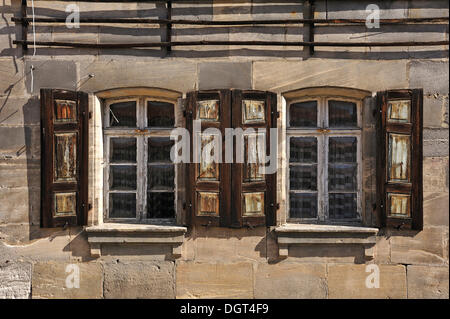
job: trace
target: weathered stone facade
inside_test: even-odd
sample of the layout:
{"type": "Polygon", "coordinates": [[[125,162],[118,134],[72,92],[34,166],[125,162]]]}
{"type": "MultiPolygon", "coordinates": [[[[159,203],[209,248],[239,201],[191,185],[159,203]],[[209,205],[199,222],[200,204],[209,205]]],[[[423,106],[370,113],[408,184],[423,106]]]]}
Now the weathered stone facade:
{"type": "MultiPolygon", "coordinates": [[[[449,148],[448,113],[449,80],[448,47],[340,48],[317,47],[313,56],[298,47],[247,47],[222,46],[174,48],[166,58],[161,49],[79,49],[38,47],[34,55],[31,47],[26,55],[12,41],[21,37],[21,27],[10,20],[20,16],[20,0],[4,0],[0,11],[0,298],[449,298],[449,148]],[[366,246],[351,237],[345,245],[337,243],[290,245],[285,249],[279,245],[275,228],[235,229],[212,227],[189,227],[180,246],[175,243],[168,244],[152,232],[135,244],[102,244],[96,257],[85,229],[78,227],[47,229],[40,228],[40,88],[54,88],[83,91],[90,93],[90,109],[94,112],[90,127],[90,159],[102,161],[102,155],[95,147],[102,139],[95,129],[101,128],[100,115],[95,112],[96,92],[120,88],[159,88],[177,91],[183,96],[193,90],[229,88],[267,90],[278,94],[280,111],[284,92],[310,87],[341,87],[375,92],[391,89],[424,88],[423,173],[423,202],[424,226],[422,232],[382,229],[374,236],[374,246],[366,246]],[[366,288],[369,264],[378,264],[380,273],[379,288],[366,288]],[[79,266],[80,288],[67,288],[68,264],[79,266]]],[[[303,6],[296,1],[272,4],[268,1],[212,1],[193,4],[174,3],[174,19],[230,20],[247,19],[298,19],[303,17],[303,6]]],[[[391,1],[330,1],[316,0],[316,18],[365,18],[365,7],[375,2],[381,7],[381,18],[449,17],[448,1],[395,0],[391,1]]],[[[164,33],[157,27],[145,29],[143,25],[121,26],[83,26],[79,29],[68,29],[63,25],[43,25],[36,26],[36,41],[81,41],[99,43],[160,41],[164,33]]],[[[448,40],[448,24],[423,24],[409,28],[381,25],[381,30],[367,29],[363,26],[317,27],[315,41],[345,41],[448,40]]],[[[174,26],[172,40],[251,40],[302,41],[304,33],[297,25],[265,27],[228,27],[174,26]]],[[[379,224],[372,212],[376,187],[374,97],[368,97],[363,104],[363,158],[364,226],[376,228],[379,224]]],[[[160,4],[140,3],[91,4],[79,1],[81,17],[135,17],[139,15],[164,18],[165,12],[160,4]]],[[[93,206],[89,216],[89,227],[95,226],[103,220],[98,190],[98,171],[90,167],[90,196],[93,206]]],[[[65,2],[35,1],[37,16],[66,17],[65,2]]],[[[278,226],[286,223],[286,195],[281,189],[276,192],[281,206],[277,214],[278,226]]],[[[285,185],[286,177],[278,170],[278,185],[285,185]]],[[[28,40],[34,37],[29,27],[28,40]]],[[[284,128],[281,113],[279,128],[284,128]]]]}

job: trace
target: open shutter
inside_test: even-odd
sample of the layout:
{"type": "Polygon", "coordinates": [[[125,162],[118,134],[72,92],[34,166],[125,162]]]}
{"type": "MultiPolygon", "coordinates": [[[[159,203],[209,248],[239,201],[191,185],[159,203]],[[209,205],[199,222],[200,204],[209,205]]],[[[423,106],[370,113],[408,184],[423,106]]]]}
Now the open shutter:
{"type": "Polygon", "coordinates": [[[225,132],[225,128],[229,128],[231,123],[230,100],[230,91],[226,90],[215,90],[213,91],[206,91],[192,92],[187,94],[186,116],[186,125],[190,133],[191,143],[191,163],[189,166],[187,177],[187,208],[190,212],[191,224],[210,226],[229,226],[230,222],[231,199],[230,194],[231,175],[230,174],[231,164],[224,161],[225,155],[225,147],[224,142],[225,132]],[[222,159],[220,163],[205,163],[205,159],[201,155],[203,148],[212,143],[214,138],[219,138],[222,145],[222,159]],[[206,129],[215,129],[221,134],[203,134],[206,129]],[[201,120],[201,129],[197,132],[193,120],[201,120]],[[197,139],[199,146],[197,152],[195,148],[197,144],[194,139],[197,139]],[[198,154],[198,159],[197,164],[195,158],[198,154]]]}
{"type": "Polygon", "coordinates": [[[41,157],[42,164],[41,171],[42,176],[41,193],[41,227],[54,227],[80,225],[86,225],[88,205],[88,99],[87,93],[50,89],[41,89],[41,148],[42,152],[41,157]]]}
{"type": "Polygon", "coordinates": [[[391,90],[377,93],[377,100],[379,114],[377,125],[377,135],[379,148],[377,152],[377,205],[382,226],[391,227],[399,229],[408,229],[421,230],[423,226],[422,187],[422,131],[423,123],[422,114],[423,92],[420,88],[412,90],[391,90]]]}
{"type": "Polygon", "coordinates": [[[233,90],[233,111],[232,120],[234,129],[241,128],[243,132],[244,152],[243,151],[244,163],[238,163],[236,147],[237,140],[235,144],[232,183],[232,227],[251,227],[263,225],[275,225],[277,205],[276,200],[276,173],[270,174],[262,174],[258,167],[266,165],[258,160],[248,161],[249,153],[253,152],[253,159],[263,159],[270,151],[270,127],[276,128],[277,110],[276,95],[269,92],[233,90]],[[258,132],[258,129],[265,129],[265,133],[258,132]],[[266,143],[258,143],[259,138],[266,143]],[[257,149],[262,145],[262,149],[257,149]]]}

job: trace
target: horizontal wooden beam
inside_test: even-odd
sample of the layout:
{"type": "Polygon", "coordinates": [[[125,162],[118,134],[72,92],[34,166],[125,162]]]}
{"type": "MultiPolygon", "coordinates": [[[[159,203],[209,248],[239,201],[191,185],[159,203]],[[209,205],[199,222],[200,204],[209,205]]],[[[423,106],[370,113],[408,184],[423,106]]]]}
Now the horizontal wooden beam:
{"type": "MultiPolygon", "coordinates": [[[[365,25],[366,21],[365,19],[299,19],[277,20],[261,20],[223,21],[192,20],[168,19],[131,18],[130,18],[80,18],[80,24],[104,24],[108,23],[121,24],[150,24],[171,25],[175,24],[190,25],[213,25],[217,26],[254,25],[274,25],[319,24],[328,24],[332,25],[347,24],[365,25]]],[[[398,25],[424,23],[449,23],[449,17],[435,17],[433,18],[416,18],[394,19],[380,19],[380,24],[385,25],[398,25]]],[[[46,18],[34,17],[34,23],[66,23],[66,18],[46,18]]],[[[17,23],[32,23],[33,19],[28,17],[26,18],[12,17],[11,20],[17,23]]]]}
{"type": "Polygon", "coordinates": [[[34,42],[32,41],[14,40],[13,44],[30,45],[56,47],[67,47],[90,48],[108,49],[129,48],[139,48],[179,46],[208,46],[217,45],[254,46],[300,46],[331,47],[391,47],[414,46],[438,46],[449,45],[449,41],[428,41],[424,42],[418,41],[392,42],[373,42],[369,43],[365,42],[294,42],[272,41],[178,41],[166,42],[144,43],[93,43],[71,42],[39,41],[34,42]]]}

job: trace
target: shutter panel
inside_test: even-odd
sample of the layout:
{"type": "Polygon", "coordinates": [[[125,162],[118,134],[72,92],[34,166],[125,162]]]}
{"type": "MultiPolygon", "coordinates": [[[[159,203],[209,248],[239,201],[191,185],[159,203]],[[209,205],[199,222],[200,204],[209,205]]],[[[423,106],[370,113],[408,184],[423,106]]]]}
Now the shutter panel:
{"type": "Polygon", "coordinates": [[[42,176],[41,191],[41,227],[53,227],[81,225],[86,225],[88,205],[88,95],[82,92],[48,89],[41,89],[41,126],[42,130],[41,141],[41,172],[42,176]]]}
{"type": "MultiPolygon", "coordinates": [[[[277,112],[277,102],[275,94],[267,92],[233,90],[233,129],[242,128],[244,137],[244,163],[239,163],[235,160],[233,165],[232,188],[232,226],[237,227],[251,227],[263,225],[275,225],[276,221],[276,212],[277,208],[276,199],[276,173],[272,174],[262,174],[258,173],[258,166],[264,166],[264,163],[248,163],[248,153],[253,152],[254,159],[259,151],[263,156],[270,153],[270,127],[276,128],[277,112]],[[259,145],[255,142],[260,138],[265,139],[265,144],[262,150],[258,150],[259,145]],[[257,135],[251,139],[251,131],[247,134],[245,131],[251,127],[257,135]],[[265,129],[265,137],[260,136],[257,129],[265,129]]],[[[234,153],[235,159],[237,155],[236,148],[237,140],[236,138],[234,153]]]]}
{"type": "MultiPolygon", "coordinates": [[[[187,177],[187,208],[191,212],[187,214],[191,219],[190,224],[208,226],[229,226],[230,222],[231,199],[230,194],[231,174],[230,176],[231,163],[225,163],[225,145],[224,140],[225,132],[225,128],[229,128],[231,123],[230,98],[230,91],[226,90],[216,90],[212,91],[204,91],[187,93],[186,118],[187,127],[189,131],[191,140],[191,163],[188,170],[187,177]],[[219,130],[222,136],[218,136],[222,145],[222,159],[221,163],[215,163],[205,164],[200,155],[200,163],[195,163],[194,160],[196,155],[194,138],[198,138],[200,144],[206,145],[212,142],[213,135],[200,134],[207,129],[215,129],[219,130]],[[193,120],[201,120],[201,131],[195,132],[193,120]]],[[[197,148],[200,151],[202,147],[197,148]]]]}
{"type": "Polygon", "coordinates": [[[423,210],[422,203],[423,199],[422,186],[422,162],[423,158],[422,143],[422,135],[423,121],[422,114],[423,92],[420,88],[413,90],[391,90],[377,93],[377,101],[379,112],[377,124],[377,136],[379,148],[377,152],[377,206],[382,226],[400,229],[408,229],[421,230],[423,226],[423,210]]]}

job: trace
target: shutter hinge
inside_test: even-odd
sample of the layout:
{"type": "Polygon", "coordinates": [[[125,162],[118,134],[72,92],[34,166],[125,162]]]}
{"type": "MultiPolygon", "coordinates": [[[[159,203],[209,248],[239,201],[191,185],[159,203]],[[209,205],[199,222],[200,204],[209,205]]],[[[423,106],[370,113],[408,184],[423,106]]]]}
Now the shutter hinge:
{"type": "Polygon", "coordinates": [[[186,118],[187,117],[191,118],[193,113],[190,109],[189,111],[186,110],[183,111],[183,116],[186,118]]]}
{"type": "Polygon", "coordinates": [[[93,112],[89,111],[88,116],[89,120],[90,119],[92,118],[92,113],[93,112]]]}
{"type": "Polygon", "coordinates": [[[274,206],[277,210],[280,209],[280,204],[279,203],[273,204],[275,203],[271,203],[270,206],[270,207],[274,208],[274,206]]]}
{"type": "Polygon", "coordinates": [[[93,206],[92,205],[90,202],[88,205],[88,210],[91,210],[93,206]]]}
{"type": "Polygon", "coordinates": [[[212,222],[210,221],[209,220],[207,224],[203,224],[200,226],[208,227],[212,225],[212,222]]]}
{"type": "Polygon", "coordinates": [[[255,227],[256,226],[249,224],[251,223],[246,223],[246,225],[244,225],[248,228],[246,229],[254,229],[255,227]]]}

